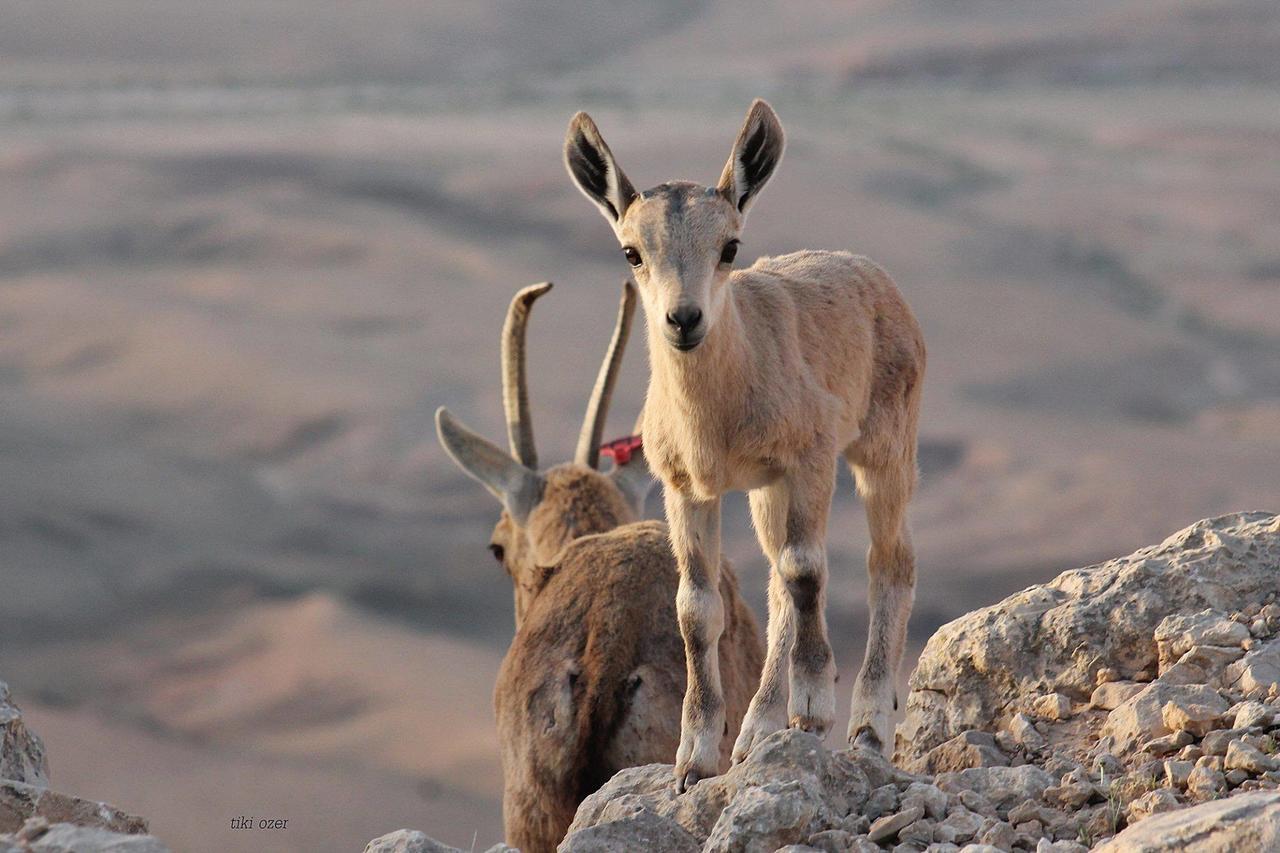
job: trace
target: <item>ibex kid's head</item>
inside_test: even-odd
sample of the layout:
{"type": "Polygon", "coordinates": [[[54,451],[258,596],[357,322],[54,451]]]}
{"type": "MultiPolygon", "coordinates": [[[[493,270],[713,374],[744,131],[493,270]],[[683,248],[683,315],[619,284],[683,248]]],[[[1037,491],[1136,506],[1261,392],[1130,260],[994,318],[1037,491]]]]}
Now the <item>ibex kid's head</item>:
{"type": "Polygon", "coordinates": [[[616,161],[592,119],[581,111],[570,122],[565,145],[565,163],[576,185],[597,206],[611,224],[640,287],[651,327],[661,327],[665,341],[681,353],[695,349],[714,325],[726,298],[725,286],[736,254],[746,212],[781,160],[785,144],[783,130],[771,106],[759,99],[753,102],[717,186],[710,188],[687,182],[669,182],[638,194],[616,161]]]}
{"type": "Polygon", "coordinates": [[[442,407],[435,413],[439,441],[456,464],[495,496],[504,509],[491,537],[489,549],[510,575],[515,587],[516,621],[518,627],[528,606],[550,577],[557,555],[564,546],[583,535],[604,532],[640,518],[652,480],[640,450],[629,461],[606,474],[599,471],[599,451],[609,403],[619,370],[635,306],[634,290],[629,281],[625,286],[614,334],[593,391],[579,438],[574,460],[539,473],[527,391],[525,330],[532,303],[552,288],[550,282],[523,288],[511,302],[504,327],[501,350],[504,404],[511,452],[505,451],[467,428],[442,407]]]}

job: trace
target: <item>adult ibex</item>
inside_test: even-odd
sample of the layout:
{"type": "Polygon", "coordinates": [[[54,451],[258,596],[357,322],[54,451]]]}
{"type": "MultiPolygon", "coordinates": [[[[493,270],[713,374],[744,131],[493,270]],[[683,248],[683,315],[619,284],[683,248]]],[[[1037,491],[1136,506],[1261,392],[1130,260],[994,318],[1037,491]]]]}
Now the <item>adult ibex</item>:
{"type": "MultiPolygon", "coordinates": [[[[607,474],[598,471],[600,439],[634,309],[634,289],[626,285],[614,335],[589,404],[573,461],[539,473],[526,386],[525,327],[532,304],[551,284],[526,287],[512,300],[503,333],[502,375],[510,454],[462,426],[443,407],[436,414],[439,439],[453,460],[501,501],[504,508],[488,546],[514,583],[516,632],[501,668],[494,693],[504,779],[505,841],[528,853],[555,850],[581,800],[620,769],[670,760],[679,739],[680,702],[685,690],[683,653],[674,604],[678,575],[664,524],[639,520],[651,481],[642,448],[607,474]]],[[[735,729],[744,714],[764,656],[756,620],[740,597],[734,572],[725,564],[717,582],[728,613],[716,657],[724,679],[727,714],[735,729]]],[[[728,763],[732,739],[722,727],[715,763],[728,763]]]]}
{"type": "Polygon", "coordinates": [[[651,374],[642,427],[649,463],[665,485],[666,511],[680,572],[677,609],[687,655],[688,677],[675,779],[681,789],[715,772],[725,713],[715,647],[726,622],[718,580],[721,495],[746,489],[760,543],[771,564],[767,655],[760,685],[735,743],[733,758],[740,761],[759,740],[786,724],[823,734],[834,721],[834,665],[824,617],[827,569],[824,538],[839,454],[851,464],[869,521],[870,628],[864,661],[853,690],[849,740],[883,750],[890,746],[895,676],[901,660],[914,592],[914,559],[904,516],[916,481],[916,434],[926,350],[918,324],[890,277],[868,259],[841,252],[808,251],[758,260],[748,269],[732,270],[746,213],[780,161],[784,147],[783,129],[771,107],[758,99],[752,105],[716,187],[674,181],[637,194],[589,116],[578,112],[569,125],[564,156],[570,175],[610,222],[638,282],[647,318],[651,374]],[[789,652],[789,704],[783,682],[789,652]]]}

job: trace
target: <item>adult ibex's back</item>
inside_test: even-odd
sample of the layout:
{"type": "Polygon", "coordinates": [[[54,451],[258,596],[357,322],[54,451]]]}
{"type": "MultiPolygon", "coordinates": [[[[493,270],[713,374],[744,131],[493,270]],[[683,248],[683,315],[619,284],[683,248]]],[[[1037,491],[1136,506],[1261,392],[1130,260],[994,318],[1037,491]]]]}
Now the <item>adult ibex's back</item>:
{"type": "MultiPolygon", "coordinates": [[[[607,474],[598,471],[600,438],[634,308],[634,292],[627,284],[615,333],[590,402],[574,461],[539,472],[528,404],[524,347],[525,326],[531,304],[551,287],[545,284],[524,289],[512,301],[503,335],[503,387],[510,443],[510,454],[463,427],[443,408],[436,413],[441,443],[459,466],[497,497],[505,507],[488,546],[514,582],[516,633],[499,673],[495,695],[504,779],[504,820],[507,842],[528,853],[552,850],[565,833],[579,802],[617,771],[635,765],[670,761],[679,741],[681,699],[685,690],[684,653],[674,605],[678,574],[664,524],[639,520],[651,480],[641,448],[607,474]]],[[[725,564],[719,586],[728,614],[717,657],[724,677],[727,718],[734,732],[745,713],[763,657],[756,621],[740,597],[732,570],[725,564]]],[[[721,733],[720,763],[728,761],[732,733],[721,733]]]]}

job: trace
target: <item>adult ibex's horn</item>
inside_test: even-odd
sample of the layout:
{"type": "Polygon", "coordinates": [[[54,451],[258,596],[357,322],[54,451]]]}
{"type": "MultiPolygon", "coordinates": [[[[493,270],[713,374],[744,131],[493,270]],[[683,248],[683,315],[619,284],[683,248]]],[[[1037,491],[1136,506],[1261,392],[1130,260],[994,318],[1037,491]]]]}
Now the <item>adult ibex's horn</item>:
{"type": "Polygon", "coordinates": [[[552,282],[543,282],[523,288],[517,293],[510,304],[503,330],[501,352],[504,409],[511,453],[514,458],[529,469],[537,471],[537,455],[531,418],[527,382],[527,365],[525,341],[527,321],[533,302],[552,288],[552,282]]]}
{"type": "Polygon", "coordinates": [[[599,451],[611,398],[620,368],[635,308],[635,289],[631,281],[625,281],[614,333],[601,368],[586,411],[575,454],[575,462],[597,468],[599,464],[599,451]]]}

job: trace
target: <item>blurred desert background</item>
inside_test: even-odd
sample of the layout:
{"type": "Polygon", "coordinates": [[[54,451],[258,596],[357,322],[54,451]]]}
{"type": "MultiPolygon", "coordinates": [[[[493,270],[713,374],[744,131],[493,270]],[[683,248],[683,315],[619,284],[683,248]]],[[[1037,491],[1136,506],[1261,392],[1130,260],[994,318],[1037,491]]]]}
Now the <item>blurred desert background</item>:
{"type": "MultiPolygon", "coordinates": [[[[850,248],[889,268],[922,320],[930,352],[914,530],[920,568],[912,655],[941,622],[1065,569],[1130,552],[1207,515],[1280,506],[1280,7],[1271,0],[869,0],[865,2],[321,2],[317,0],[0,0],[0,670],[48,746],[54,784],[148,817],[156,834],[181,850],[358,850],[370,837],[407,825],[467,849],[501,839],[500,780],[490,692],[512,629],[510,582],[485,549],[498,504],[450,464],[436,442],[430,414],[442,404],[494,440],[503,438],[496,345],[506,303],[518,286],[555,280],[529,325],[534,419],[544,465],[569,458],[627,268],[604,221],[570,184],[559,159],[566,121],[588,108],[638,187],[675,177],[714,182],[751,97],[769,97],[790,133],[787,157],[750,218],[740,259],[804,248],[850,248]],[[287,832],[234,834],[228,825],[239,814],[290,819],[287,832]]],[[[845,473],[830,524],[832,629],[845,695],[860,658],[865,614],[865,522],[845,473]]],[[[726,507],[726,545],[762,618],[765,568],[740,497],[726,507]]],[[[628,432],[646,385],[643,334],[635,334],[608,432],[628,432]]]]}

